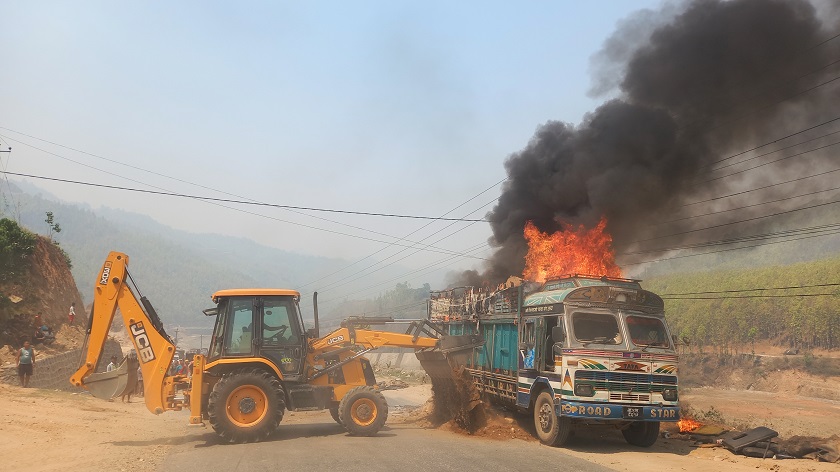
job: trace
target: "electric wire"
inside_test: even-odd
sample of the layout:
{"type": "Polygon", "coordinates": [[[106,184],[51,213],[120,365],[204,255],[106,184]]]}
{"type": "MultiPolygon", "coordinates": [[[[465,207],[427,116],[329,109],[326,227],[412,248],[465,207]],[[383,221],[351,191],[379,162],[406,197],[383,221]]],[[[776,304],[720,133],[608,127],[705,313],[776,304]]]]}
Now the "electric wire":
{"type": "Polygon", "coordinates": [[[8,172],[4,170],[4,174],[23,177],[95,187],[166,196],[185,198],[215,202],[232,203],[245,205],[260,206],[284,209],[290,209],[321,212],[383,217],[440,221],[486,222],[489,220],[481,219],[454,218],[382,213],[308,207],[267,203],[255,201],[237,200],[195,195],[178,193],[166,191],[159,191],[118,186],[42,176],[31,174],[8,172]]]}
{"type": "Polygon", "coordinates": [[[656,262],[661,262],[675,259],[679,259],[713,254],[740,250],[785,243],[795,241],[840,234],[840,231],[829,233],[816,235],[812,235],[780,241],[770,242],[754,245],[734,248],[730,248],[713,251],[675,256],[657,259],[627,263],[621,263],[621,267],[639,265],[656,262]]]}
{"type": "Polygon", "coordinates": [[[732,293],[738,293],[756,291],[787,290],[792,290],[810,288],[814,288],[833,287],[840,286],[840,283],[827,283],[821,284],[796,286],[774,287],[766,287],[746,289],[731,290],[711,291],[686,292],[680,293],[670,293],[658,294],[661,296],[671,296],[694,295],[719,294],[732,293]]]}

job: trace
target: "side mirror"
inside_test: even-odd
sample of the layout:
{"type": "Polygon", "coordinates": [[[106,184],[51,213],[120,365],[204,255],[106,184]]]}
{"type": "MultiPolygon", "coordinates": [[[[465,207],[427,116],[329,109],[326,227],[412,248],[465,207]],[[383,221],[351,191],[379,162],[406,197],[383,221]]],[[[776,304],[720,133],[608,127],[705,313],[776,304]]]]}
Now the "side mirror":
{"type": "Polygon", "coordinates": [[[311,328],[307,330],[306,329],[306,334],[307,338],[312,339],[318,338],[317,337],[316,330],[315,328],[311,328]]]}

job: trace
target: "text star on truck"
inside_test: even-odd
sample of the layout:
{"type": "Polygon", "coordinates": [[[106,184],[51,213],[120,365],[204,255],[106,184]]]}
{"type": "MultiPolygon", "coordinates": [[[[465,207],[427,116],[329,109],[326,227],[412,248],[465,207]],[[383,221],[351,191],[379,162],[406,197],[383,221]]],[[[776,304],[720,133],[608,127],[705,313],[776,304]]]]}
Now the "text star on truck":
{"type": "Polygon", "coordinates": [[[575,426],[604,425],[618,427],[629,444],[644,447],[652,446],[657,439],[661,421],[674,422],[679,420],[678,389],[678,356],[666,323],[662,298],[641,288],[638,280],[580,275],[571,275],[547,282],[535,290],[528,284],[507,286],[497,290],[474,287],[463,287],[432,293],[429,302],[430,321],[443,323],[447,334],[455,335],[476,334],[486,342],[464,362],[478,389],[494,400],[533,415],[536,434],[544,444],[559,446],[566,442],[575,426]]]}
{"type": "MultiPolygon", "coordinates": [[[[156,415],[168,410],[190,409],[190,424],[203,424],[207,419],[217,434],[229,442],[261,441],[277,429],[285,411],[329,409],[334,419],[353,435],[367,436],[376,434],[386,422],[388,410],[386,400],[377,389],[372,367],[363,354],[383,346],[406,347],[424,353],[422,364],[435,383],[452,382],[450,361],[460,352],[467,352],[483,342],[476,336],[437,336],[433,325],[426,322],[411,323],[406,334],[356,328],[352,320],[324,337],[317,337],[317,309],[314,329],[306,331],[299,308],[299,293],[293,290],[277,289],[235,289],[218,291],[211,296],[217,307],[205,310],[205,314],[216,318],[208,356],[195,355],[191,374],[169,375],[169,367],[175,355],[175,347],[150,303],[129,287],[128,255],[111,251],[97,277],[81,366],[69,379],[73,385],[87,389],[96,397],[110,399],[134,388],[137,366],[127,360],[111,372],[95,372],[115,314],[119,310],[135,349],[144,381],[144,399],[148,409],[156,415]]],[[[371,319],[361,318],[356,324],[371,324],[371,319]]]]}

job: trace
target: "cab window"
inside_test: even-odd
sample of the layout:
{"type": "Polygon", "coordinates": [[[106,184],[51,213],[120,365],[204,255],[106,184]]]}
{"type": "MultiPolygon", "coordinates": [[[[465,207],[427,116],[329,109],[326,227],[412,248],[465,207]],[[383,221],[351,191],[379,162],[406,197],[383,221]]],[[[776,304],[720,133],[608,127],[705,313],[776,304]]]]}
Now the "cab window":
{"type": "Polygon", "coordinates": [[[593,313],[577,312],[572,315],[572,329],[576,340],[583,343],[590,343],[614,345],[623,343],[623,339],[621,335],[616,317],[614,315],[606,313],[593,313]]]}
{"type": "Polygon", "coordinates": [[[291,299],[266,299],[264,302],[263,314],[263,330],[262,334],[263,346],[298,344],[299,340],[294,301],[291,299]]]}
{"type": "Polygon", "coordinates": [[[237,298],[230,301],[230,315],[229,324],[230,328],[226,338],[227,342],[227,354],[250,354],[252,350],[253,331],[253,302],[251,298],[237,298]]]}
{"type": "Polygon", "coordinates": [[[668,348],[670,345],[665,327],[660,319],[640,316],[627,316],[627,325],[630,336],[634,344],[638,346],[647,346],[668,348]]]}

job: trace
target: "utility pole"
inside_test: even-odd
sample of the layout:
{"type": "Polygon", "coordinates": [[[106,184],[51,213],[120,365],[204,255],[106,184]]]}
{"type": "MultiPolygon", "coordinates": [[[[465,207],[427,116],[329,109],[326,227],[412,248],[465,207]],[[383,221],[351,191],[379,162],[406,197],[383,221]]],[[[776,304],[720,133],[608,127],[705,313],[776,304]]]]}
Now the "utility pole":
{"type": "Polygon", "coordinates": [[[202,333],[200,336],[200,349],[203,349],[203,339],[204,335],[202,333]]]}
{"type": "Polygon", "coordinates": [[[174,342],[176,349],[178,345],[178,338],[180,327],[176,327],[175,330],[175,337],[174,342]]]}

